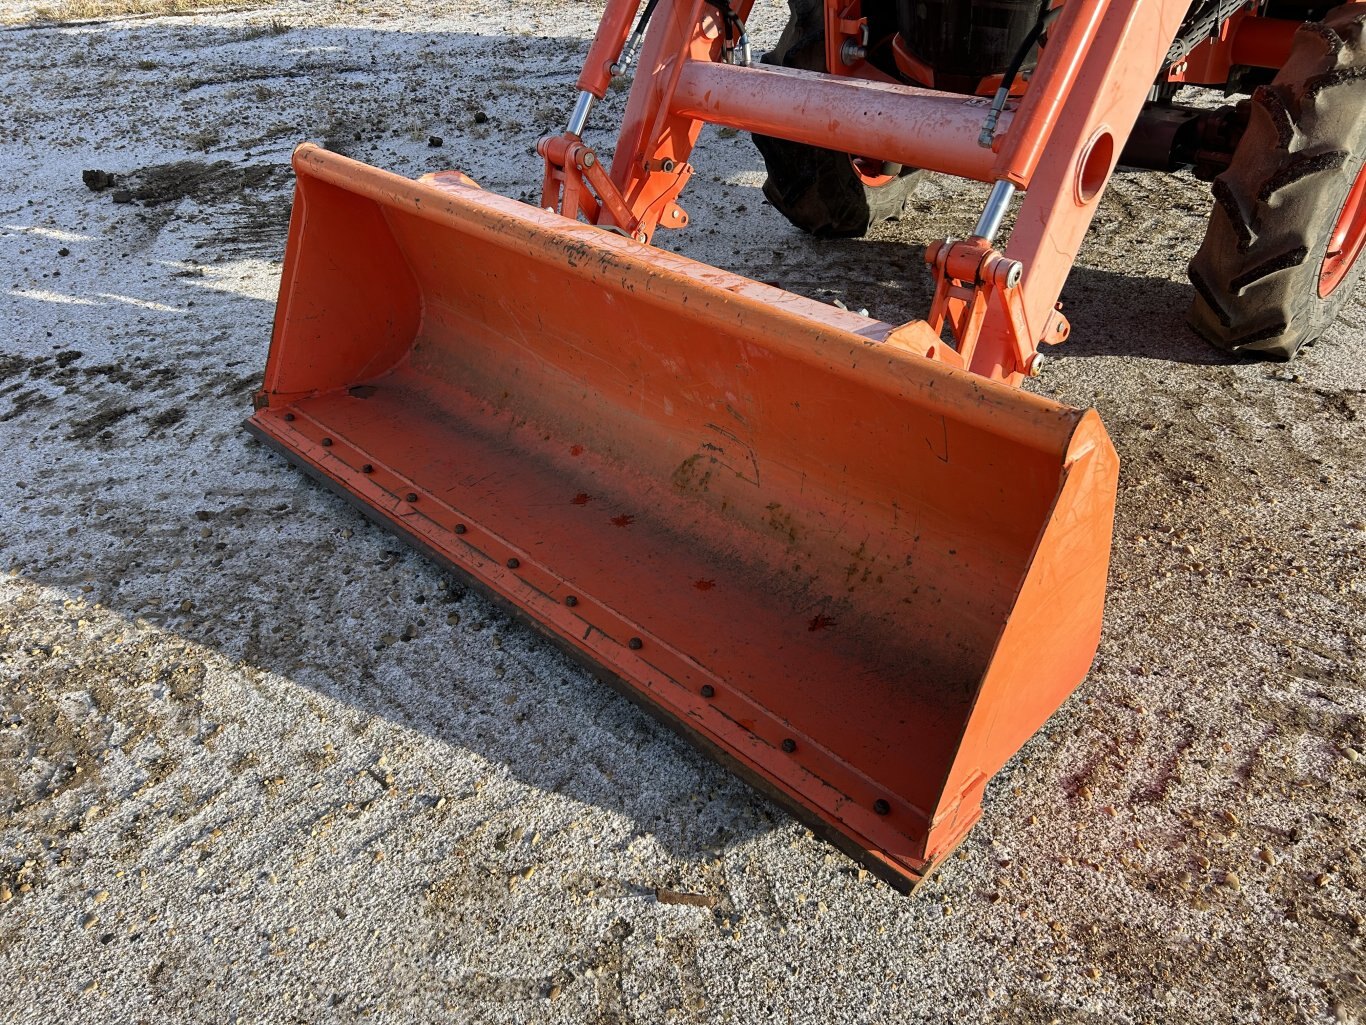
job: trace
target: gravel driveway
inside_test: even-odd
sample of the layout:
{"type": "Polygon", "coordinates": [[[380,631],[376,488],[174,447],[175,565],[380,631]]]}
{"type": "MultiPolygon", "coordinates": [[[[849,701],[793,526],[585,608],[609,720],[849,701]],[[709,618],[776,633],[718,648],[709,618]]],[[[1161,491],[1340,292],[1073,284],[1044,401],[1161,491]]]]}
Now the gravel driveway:
{"type": "MultiPolygon", "coordinates": [[[[1350,303],[1328,337],[1289,366],[1228,362],[1184,327],[1187,262],[1209,211],[1208,187],[1186,175],[1119,174],[1064,295],[1075,331],[1031,388],[1100,411],[1124,460],[1107,626],[1093,674],[987,789],[984,818],[957,855],[912,899],[898,895],[258,444],[240,429],[264,364],[290,201],[289,150],[304,137],[410,176],[455,165],[500,193],[531,199],[541,176],[533,141],[562,125],[597,8],[592,3],[326,0],[182,17],[22,27],[32,5],[5,5],[21,25],[0,31],[0,450],[7,466],[0,533],[0,1022],[1065,1022],[1348,1022],[1366,1019],[1366,567],[1366,295],[1350,303]],[[659,886],[717,898],[712,908],[658,902],[659,886]]],[[[762,165],[747,136],[707,129],[695,156],[688,231],[659,241],[687,255],[889,320],[924,312],[931,292],[920,248],[975,222],[984,188],[940,178],[921,185],[913,216],[864,240],[820,243],[797,234],[761,199],[762,165]]],[[[752,28],[759,48],[773,45],[786,9],[762,0],[752,28]]],[[[625,98],[616,92],[594,115],[594,141],[607,146],[625,98]]]]}

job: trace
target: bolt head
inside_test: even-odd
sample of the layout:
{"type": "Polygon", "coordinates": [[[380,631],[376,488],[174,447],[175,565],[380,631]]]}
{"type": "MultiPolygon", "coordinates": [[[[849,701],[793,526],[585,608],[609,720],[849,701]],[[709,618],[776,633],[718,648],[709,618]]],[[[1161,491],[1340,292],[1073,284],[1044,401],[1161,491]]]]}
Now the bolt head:
{"type": "Polygon", "coordinates": [[[783,751],[789,754],[795,752],[797,744],[792,738],[786,738],[782,741],[781,746],[783,751]]]}
{"type": "Polygon", "coordinates": [[[1036,353],[1029,359],[1026,370],[1029,377],[1036,377],[1040,376],[1045,357],[1042,354],[1036,353]]]}
{"type": "Polygon", "coordinates": [[[700,694],[705,698],[712,698],[715,693],[714,688],[710,685],[703,685],[700,689],[700,694]]]}
{"type": "Polygon", "coordinates": [[[889,815],[891,808],[889,803],[884,799],[880,798],[874,801],[873,808],[875,813],[881,816],[889,815]]]}

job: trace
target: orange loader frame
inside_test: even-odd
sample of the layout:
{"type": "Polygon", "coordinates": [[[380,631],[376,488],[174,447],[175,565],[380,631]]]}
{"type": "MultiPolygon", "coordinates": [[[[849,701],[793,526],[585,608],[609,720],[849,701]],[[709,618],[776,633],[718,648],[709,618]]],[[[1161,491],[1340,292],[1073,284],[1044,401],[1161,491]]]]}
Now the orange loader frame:
{"type": "MultiPolygon", "coordinates": [[[[579,81],[580,99],[567,131],[537,147],[547,163],[541,205],[648,242],[657,230],[685,228],[689,219],[678,200],[692,172],[687,160],[705,122],[994,184],[993,192],[973,233],[964,240],[933,243],[925,254],[938,286],[928,316],[899,327],[893,339],[920,355],[1012,384],[1041,370],[1039,346],[1063,343],[1071,331],[1057,301],[1107,182],[1154,81],[1223,84],[1234,65],[1279,69],[1302,22],[1257,16],[1251,8],[1238,12],[1176,65],[1166,68],[1168,51],[1190,4],[1181,0],[1067,0],[1023,94],[1009,101],[986,137],[987,100],[901,84],[865,60],[866,23],[859,0],[826,1],[826,61],[833,74],[724,62],[725,23],[717,7],[704,0],[669,3],[645,43],[609,174],[582,138],[588,112],[620,72],[639,1],[609,0],[579,81]],[[994,243],[1015,193],[1025,194],[1003,253],[994,243]],[[954,344],[940,340],[946,325],[954,344]]],[[[740,19],[748,17],[752,0],[733,5],[740,19]]]]}

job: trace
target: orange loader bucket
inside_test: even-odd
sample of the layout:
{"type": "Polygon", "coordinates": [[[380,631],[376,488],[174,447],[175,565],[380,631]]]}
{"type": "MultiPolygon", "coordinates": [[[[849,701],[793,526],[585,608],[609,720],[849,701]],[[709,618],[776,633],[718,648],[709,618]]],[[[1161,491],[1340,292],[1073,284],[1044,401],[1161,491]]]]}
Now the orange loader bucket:
{"type": "Polygon", "coordinates": [[[979,816],[983,786],[1085,676],[1099,640],[1118,462],[1098,417],[942,365],[886,340],[890,327],[472,187],[452,173],[413,182],[307,145],[295,154],[298,185],[271,350],[251,430],[444,565],[469,578],[893,884],[906,890],[957,844],[979,816]]]}

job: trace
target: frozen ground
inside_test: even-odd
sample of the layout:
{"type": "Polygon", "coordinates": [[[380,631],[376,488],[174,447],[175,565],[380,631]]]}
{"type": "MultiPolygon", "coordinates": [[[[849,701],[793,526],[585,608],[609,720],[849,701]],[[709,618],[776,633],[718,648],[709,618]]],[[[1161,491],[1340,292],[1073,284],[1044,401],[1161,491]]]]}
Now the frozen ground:
{"type": "MultiPolygon", "coordinates": [[[[289,204],[288,152],[306,137],[408,175],[456,165],[502,193],[528,197],[539,179],[533,140],[561,124],[596,8],[590,4],[289,3],[218,15],[0,31],[0,439],[8,480],[0,517],[0,1022],[722,1022],[1347,1022],[1365,1018],[1366,504],[1366,309],[1354,301],[1325,340],[1289,367],[1225,362],[1188,333],[1184,271],[1208,208],[1206,187],[1187,176],[1120,175],[1066,292],[1075,332],[1036,387],[1067,402],[1099,407],[1124,461],[1107,629],[1092,676],[987,791],[984,819],[957,856],[911,900],[861,875],[849,861],[259,446],[239,429],[264,360],[289,204]],[[715,909],[657,904],[657,885],[715,895],[715,909]],[[82,185],[84,169],[112,171],[133,202],[82,185]]],[[[760,162],[747,138],[707,131],[697,153],[689,232],[663,241],[690,255],[891,319],[923,309],[929,295],[919,245],[971,227],[982,189],[940,180],[923,186],[916,217],[862,242],[812,243],[762,203],[760,162]]],[[[755,34],[770,46],[782,12],[767,0],[755,34]]],[[[595,119],[603,142],[623,99],[616,94],[595,119]]]]}

